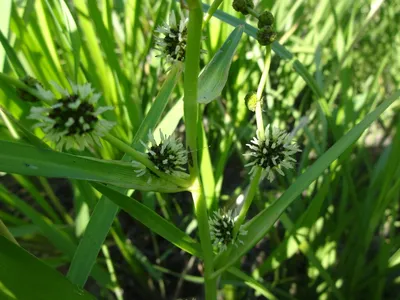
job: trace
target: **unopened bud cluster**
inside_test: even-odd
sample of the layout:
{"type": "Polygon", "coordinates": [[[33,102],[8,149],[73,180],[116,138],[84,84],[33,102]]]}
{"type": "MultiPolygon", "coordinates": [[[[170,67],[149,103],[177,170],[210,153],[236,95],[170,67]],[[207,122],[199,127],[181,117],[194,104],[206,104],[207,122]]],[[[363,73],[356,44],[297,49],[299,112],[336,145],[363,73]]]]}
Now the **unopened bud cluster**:
{"type": "Polygon", "coordinates": [[[259,29],[257,33],[257,39],[260,45],[266,46],[271,44],[277,39],[277,34],[273,27],[274,22],[274,18],[273,14],[269,11],[264,11],[263,13],[259,14],[253,10],[254,6],[253,0],[234,0],[232,5],[235,10],[242,13],[244,15],[251,14],[256,17],[257,17],[258,21],[258,27],[259,29]]]}
{"type": "Polygon", "coordinates": [[[250,14],[249,13],[249,9],[253,9],[254,7],[254,5],[253,0],[234,0],[232,5],[235,10],[242,13],[244,15],[250,14]]]}

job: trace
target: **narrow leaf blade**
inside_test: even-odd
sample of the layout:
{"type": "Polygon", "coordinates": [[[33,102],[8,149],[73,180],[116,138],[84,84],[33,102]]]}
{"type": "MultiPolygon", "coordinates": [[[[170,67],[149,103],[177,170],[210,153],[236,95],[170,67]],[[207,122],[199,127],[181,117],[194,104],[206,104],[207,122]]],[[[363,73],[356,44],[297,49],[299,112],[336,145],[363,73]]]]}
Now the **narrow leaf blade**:
{"type": "Polygon", "coordinates": [[[95,299],[90,294],[75,286],[59,273],[43,263],[23,249],[12,243],[2,236],[0,236],[0,276],[2,285],[18,299],[31,299],[52,300],[56,299],[75,300],[95,299]]]}
{"type": "Polygon", "coordinates": [[[219,96],[224,88],[228,78],[230,68],[234,54],[244,31],[244,26],[237,26],[232,32],[219,50],[214,56],[209,63],[208,63],[199,77],[198,102],[200,103],[207,104],[219,96]]]}

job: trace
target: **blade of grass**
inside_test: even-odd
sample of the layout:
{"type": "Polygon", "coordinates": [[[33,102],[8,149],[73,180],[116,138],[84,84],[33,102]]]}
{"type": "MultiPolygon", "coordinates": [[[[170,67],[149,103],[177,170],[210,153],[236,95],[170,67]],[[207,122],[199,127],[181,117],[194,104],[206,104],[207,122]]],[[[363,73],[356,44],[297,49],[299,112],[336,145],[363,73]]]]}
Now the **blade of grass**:
{"type": "MultiPolygon", "coordinates": [[[[10,0],[5,0],[0,3],[0,31],[2,39],[3,41],[4,35],[7,35],[9,28],[10,17],[11,13],[11,9],[12,1],[10,0]]],[[[0,71],[3,71],[3,68],[5,60],[5,53],[6,55],[5,49],[0,49],[0,71]]]]}
{"type": "Polygon", "coordinates": [[[95,299],[89,293],[75,286],[59,273],[40,261],[36,258],[21,248],[0,236],[0,276],[2,285],[6,287],[7,290],[11,292],[14,297],[18,299],[37,299],[48,300],[61,299],[69,300],[88,299],[95,299]]]}
{"type": "Polygon", "coordinates": [[[0,42],[2,45],[6,55],[15,71],[19,77],[23,77],[27,74],[25,70],[17,56],[13,48],[9,43],[9,42],[6,37],[0,29],[0,42]]]}
{"type": "Polygon", "coordinates": [[[9,173],[14,173],[31,176],[36,176],[77,179],[103,182],[121,187],[143,190],[157,190],[165,192],[176,192],[183,189],[176,186],[163,180],[154,178],[150,185],[145,178],[136,176],[135,170],[130,163],[103,160],[79,156],[43,149],[36,148],[29,145],[5,141],[0,141],[0,170],[9,173]]]}
{"type": "Polygon", "coordinates": [[[189,253],[198,257],[201,257],[200,245],[186,234],[171,223],[160,216],[152,210],[136,200],[122,194],[104,185],[98,184],[92,184],[95,188],[113,202],[130,214],[135,219],[179,248],[189,253]]]}
{"type": "Polygon", "coordinates": [[[265,297],[266,299],[277,300],[278,298],[273,295],[271,291],[270,291],[262,284],[256,280],[252,277],[243,272],[239,269],[234,267],[229,267],[228,272],[234,275],[243,280],[245,284],[252,288],[259,293],[265,297]]]}
{"type": "Polygon", "coordinates": [[[18,245],[18,243],[15,239],[11,232],[9,230],[5,225],[1,219],[0,220],[0,236],[2,236],[4,237],[13,243],[17,245],[18,245]]]}

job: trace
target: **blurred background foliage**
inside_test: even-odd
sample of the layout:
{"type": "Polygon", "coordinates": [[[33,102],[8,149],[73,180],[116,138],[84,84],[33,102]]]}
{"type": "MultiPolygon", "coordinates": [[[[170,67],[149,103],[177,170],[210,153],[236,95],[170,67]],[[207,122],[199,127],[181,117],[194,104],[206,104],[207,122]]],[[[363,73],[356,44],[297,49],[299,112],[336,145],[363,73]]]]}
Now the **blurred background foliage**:
{"type": "MultiPolygon", "coordinates": [[[[398,101],[376,122],[294,202],[269,233],[239,264],[249,276],[222,275],[222,299],[398,299],[400,292],[400,132],[399,105],[398,101]]],[[[294,69],[294,60],[287,60],[273,53],[269,82],[265,93],[264,116],[267,122],[286,130],[294,130],[302,151],[298,156],[298,169],[272,183],[262,182],[249,216],[252,216],[275,200],[301,173],[342,136],[399,87],[400,69],[399,1],[295,0],[276,1],[255,1],[257,11],[271,10],[275,16],[279,42],[291,52],[314,77],[323,96],[317,95],[294,69]]],[[[105,113],[108,119],[118,123],[113,133],[129,144],[166,77],[168,67],[158,58],[154,45],[154,29],[166,20],[171,10],[179,10],[180,2],[147,0],[114,0],[92,1],[75,0],[11,1],[0,2],[0,70],[19,78],[28,74],[36,78],[48,89],[51,80],[67,87],[68,79],[80,83],[89,82],[102,93],[101,104],[115,106],[115,111],[105,113]]],[[[22,247],[65,275],[77,245],[100,194],[84,181],[50,179],[3,174],[0,189],[0,216],[22,247]],[[65,252],[65,239],[70,250],[65,252]]],[[[200,263],[153,233],[122,211],[115,220],[98,260],[101,276],[88,281],[85,288],[101,299],[170,299],[202,296],[202,268],[200,263]]],[[[244,96],[257,88],[264,62],[264,52],[255,39],[244,34],[230,69],[228,81],[220,97],[203,107],[206,140],[198,150],[203,161],[210,159],[212,170],[202,170],[207,196],[214,207],[233,206],[246,189],[249,179],[244,164],[245,143],[255,134],[255,119],[244,103],[244,96]]],[[[196,227],[191,203],[186,194],[141,193],[135,190],[135,197],[194,237],[196,227]]],[[[204,28],[203,49],[208,52],[201,57],[201,67],[207,64],[233,30],[232,26],[214,17],[204,28]]],[[[175,89],[160,125],[165,131],[183,135],[182,102],[183,86],[181,81],[175,89]]],[[[21,100],[9,85],[0,82],[0,104],[27,128],[33,125],[27,118],[31,104],[21,100]]],[[[0,122],[0,136],[4,141],[21,138],[3,113],[0,122]]],[[[104,148],[79,154],[119,160],[122,154],[104,142],[104,148]]],[[[245,18],[231,8],[231,1],[224,0],[219,9],[240,19],[245,18]]],[[[246,21],[256,27],[255,19],[247,16],[246,21]]],[[[37,137],[44,137],[40,130],[34,130],[37,137]]],[[[214,16],[224,18],[218,11],[214,16]]]]}

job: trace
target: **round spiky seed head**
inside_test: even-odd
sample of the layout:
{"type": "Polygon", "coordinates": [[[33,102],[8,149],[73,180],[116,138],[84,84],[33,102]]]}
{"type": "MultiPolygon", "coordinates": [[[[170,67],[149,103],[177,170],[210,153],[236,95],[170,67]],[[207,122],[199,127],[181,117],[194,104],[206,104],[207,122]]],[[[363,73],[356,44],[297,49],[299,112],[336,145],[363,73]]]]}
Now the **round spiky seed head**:
{"type": "Polygon", "coordinates": [[[218,248],[220,252],[225,251],[230,244],[234,245],[237,247],[239,243],[243,244],[243,241],[240,240],[240,236],[246,235],[248,233],[244,229],[243,225],[241,225],[237,234],[235,238],[234,236],[235,218],[231,209],[227,212],[223,212],[222,209],[214,212],[212,216],[210,216],[209,221],[210,233],[212,242],[214,247],[218,248]]]}
{"type": "MultiPolygon", "coordinates": [[[[18,88],[17,87],[16,92],[18,97],[22,100],[28,102],[32,102],[32,103],[41,101],[37,97],[22,89],[18,88]]],[[[43,87],[43,85],[36,79],[28,75],[20,79],[20,81],[21,81],[27,85],[29,87],[35,89],[37,89],[37,85],[40,85],[38,86],[43,87]]]]}
{"type": "Polygon", "coordinates": [[[269,11],[265,11],[259,16],[258,27],[258,28],[262,28],[266,26],[272,26],[274,22],[274,18],[273,14],[269,11]]]}
{"type": "MultiPolygon", "coordinates": [[[[170,136],[164,135],[160,129],[160,138],[161,140],[158,144],[150,130],[148,134],[148,139],[151,143],[150,147],[141,141],[142,145],[147,149],[147,156],[150,161],[152,161],[157,169],[167,174],[182,178],[186,178],[190,175],[185,172],[188,159],[188,152],[184,147],[180,140],[176,139],[173,135],[170,136]]],[[[148,170],[145,166],[135,161],[133,163],[136,169],[135,171],[138,177],[146,174],[148,170]]]]}
{"type": "Polygon", "coordinates": [[[55,143],[58,150],[60,150],[65,147],[67,149],[74,148],[82,150],[95,144],[101,147],[100,138],[114,126],[114,123],[98,118],[102,113],[113,108],[108,106],[99,107],[95,107],[100,97],[100,93],[95,93],[90,84],[78,85],[71,83],[72,89],[71,93],[53,82],[52,84],[63,97],[57,98],[52,92],[48,91],[37,85],[38,91],[42,98],[49,101],[50,106],[36,107],[32,107],[28,118],[37,120],[39,122],[34,126],[40,127],[45,134],[47,139],[55,143]]]}
{"type": "Polygon", "coordinates": [[[250,157],[250,162],[245,166],[251,167],[249,174],[251,174],[259,167],[263,168],[269,181],[274,180],[274,172],[284,176],[283,168],[289,169],[293,168],[296,161],[292,156],[296,153],[301,151],[296,143],[292,143],[290,135],[286,132],[275,127],[271,127],[268,125],[265,129],[265,138],[261,138],[257,131],[257,137],[254,137],[247,146],[250,148],[250,153],[245,154],[250,157]]]}
{"type": "Polygon", "coordinates": [[[260,44],[265,46],[268,45],[272,44],[276,39],[277,38],[277,34],[274,30],[272,26],[265,26],[257,31],[257,39],[260,44]]]}
{"type": "Polygon", "coordinates": [[[249,13],[248,8],[252,9],[254,8],[254,4],[252,0],[234,0],[232,6],[236,11],[240,12],[244,15],[250,14],[249,13]]]}
{"type": "Polygon", "coordinates": [[[245,98],[245,102],[249,110],[254,112],[256,109],[257,101],[257,97],[256,93],[252,92],[251,92],[247,94],[246,94],[245,98]]]}
{"type": "Polygon", "coordinates": [[[172,11],[169,17],[169,23],[164,23],[160,26],[157,27],[156,32],[164,35],[164,37],[156,37],[156,50],[160,51],[160,57],[165,57],[168,63],[172,63],[178,61],[184,61],[186,52],[187,34],[187,24],[188,20],[181,13],[179,24],[174,11],[172,11]]]}

